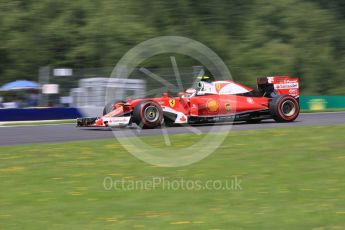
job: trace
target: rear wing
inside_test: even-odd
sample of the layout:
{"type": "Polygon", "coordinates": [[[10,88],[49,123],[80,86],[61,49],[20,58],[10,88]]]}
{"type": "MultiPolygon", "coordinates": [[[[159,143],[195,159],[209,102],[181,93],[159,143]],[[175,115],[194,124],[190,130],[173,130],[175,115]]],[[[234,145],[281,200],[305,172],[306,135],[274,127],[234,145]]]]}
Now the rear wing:
{"type": "Polygon", "coordinates": [[[296,99],[299,98],[300,93],[299,88],[299,80],[297,77],[279,76],[274,76],[270,77],[266,77],[258,78],[257,81],[258,89],[260,93],[264,96],[272,97],[275,95],[281,95],[285,94],[290,95],[296,98],[296,99]]]}

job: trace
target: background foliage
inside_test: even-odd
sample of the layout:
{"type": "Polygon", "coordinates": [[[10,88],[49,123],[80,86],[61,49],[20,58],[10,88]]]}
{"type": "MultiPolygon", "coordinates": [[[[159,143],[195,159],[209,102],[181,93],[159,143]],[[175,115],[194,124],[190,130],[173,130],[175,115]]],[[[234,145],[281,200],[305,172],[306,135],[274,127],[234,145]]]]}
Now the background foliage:
{"type": "MultiPolygon", "coordinates": [[[[88,0],[62,0],[58,1],[42,0],[0,0],[0,84],[19,78],[37,80],[38,68],[42,66],[82,68],[114,66],[126,51],[140,42],[153,37],[165,35],[185,36],[202,42],[217,52],[230,68],[234,79],[244,82],[254,80],[257,76],[278,75],[296,75],[302,79],[303,94],[344,94],[345,90],[344,68],[345,60],[345,3],[339,0],[223,0],[210,0],[206,1],[186,0],[165,1],[161,0],[129,0],[125,1],[113,0],[92,1],[88,0]]],[[[155,65],[164,67],[167,63],[162,60],[155,65]]]]}

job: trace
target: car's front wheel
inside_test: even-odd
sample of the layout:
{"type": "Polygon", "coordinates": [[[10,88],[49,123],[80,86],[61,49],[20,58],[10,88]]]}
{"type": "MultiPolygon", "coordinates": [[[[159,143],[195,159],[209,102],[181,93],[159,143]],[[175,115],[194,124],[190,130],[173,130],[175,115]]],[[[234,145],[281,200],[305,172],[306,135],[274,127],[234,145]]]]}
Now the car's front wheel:
{"type": "Polygon", "coordinates": [[[163,120],[163,111],[160,105],[157,103],[153,101],[143,101],[134,107],[133,112],[133,122],[134,122],[139,126],[145,129],[151,129],[161,125],[163,120]]]}

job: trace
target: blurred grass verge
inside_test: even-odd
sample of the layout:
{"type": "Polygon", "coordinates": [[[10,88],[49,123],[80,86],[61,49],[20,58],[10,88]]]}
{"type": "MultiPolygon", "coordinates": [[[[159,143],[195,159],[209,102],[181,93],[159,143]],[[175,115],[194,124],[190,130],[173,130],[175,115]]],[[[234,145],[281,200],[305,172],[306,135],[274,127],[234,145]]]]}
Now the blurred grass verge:
{"type": "Polygon", "coordinates": [[[331,109],[315,110],[303,109],[302,108],[301,113],[316,113],[331,112],[341,112],[345,111],[345,108],[341,108],[339,109],[331,109]]]}
{"type": "MultiPolygon", "coordinates": [[[[343,180],[345,173],[344,161],[345,157],[344,146],[345,125],[306,127],[231,132],[225,142],[209,157],[191,166],[178,168],[163,168],[149,165],[133,157],[115,139],[107,140],[83,141],[54,144],[35,144],[0,148],[0,229],[59,229],[63,228],[76,229],[129,229],[138,228],[161,229],[287,229],[345,229],[345,185],[343,180]],[[242,191],[230,191],[216,190],[208,191],[166,190],[159,188],[147,191],[143,190],[128,191],[120,190],[106,191],[103,186],[103,179],[108,176],[120,180],[150,180],[154,177],[164,177],[167,181],[182,178],[186,180],[224,180],[236,177],[242,180],[242,191]]],[[[182,146],[190,144],[191,134],[171,135],[171,142],[177,142],[182,146]]],[[[143,137],[145,142],[164,146],[164,142],[158,143],[156,137],[143,137]]]]}

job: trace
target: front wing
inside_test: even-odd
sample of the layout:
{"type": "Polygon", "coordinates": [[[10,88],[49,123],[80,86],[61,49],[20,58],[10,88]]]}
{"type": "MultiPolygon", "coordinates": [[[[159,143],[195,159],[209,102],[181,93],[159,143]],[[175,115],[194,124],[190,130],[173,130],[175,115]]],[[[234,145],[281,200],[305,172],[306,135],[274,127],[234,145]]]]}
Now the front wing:
{"type": "Polygon", "coordinates": [[[131,118],[130,116],[126,116],[124,117],[98,117],[78,118],[77,121],[77,127],[115,127],[113,128],[120,127],[124,127],[130,124],[131,120],[131,118]]]}

